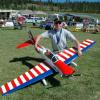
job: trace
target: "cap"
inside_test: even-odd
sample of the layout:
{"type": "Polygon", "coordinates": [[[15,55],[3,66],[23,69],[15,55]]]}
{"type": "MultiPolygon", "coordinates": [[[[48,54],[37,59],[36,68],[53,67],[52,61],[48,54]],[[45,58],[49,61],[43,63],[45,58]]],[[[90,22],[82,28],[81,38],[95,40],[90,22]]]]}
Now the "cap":
{"type": "Polygon", "coordinates": [[[61,24],[63,22],[57,18],[55,19],[54,20],[54,24],[61,24]]]}

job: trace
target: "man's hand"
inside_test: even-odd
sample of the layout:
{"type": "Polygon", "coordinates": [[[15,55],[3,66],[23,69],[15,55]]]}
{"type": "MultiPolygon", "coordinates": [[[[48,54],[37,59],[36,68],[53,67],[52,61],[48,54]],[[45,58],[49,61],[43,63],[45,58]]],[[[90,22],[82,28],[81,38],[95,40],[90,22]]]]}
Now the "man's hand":
{"type": "Polygon", "coordinates": [[[80,49],[78,52],[78,56],[81,57],[82,55],[82,51],[80,49]]]}
{"type": "Polygon", "coordinates": [[[42,35],[38,35],[35,42],[35,48],[37,52],[39,52],[38,47],[38,43],[42,37],[40,36],[42,35]]]}
{"type": "Polygon", "coordinates": [[[38,47],[36,43],[35,46],[35,50],[39,53],[38,47]]]}
{"type": "Polygon", "coordinates": [[[79,57],[83,54],[82,53],[80,46],[80,43],[76,38],[75,43],[75,45],[78,50],[78,55],[79,57]]]}

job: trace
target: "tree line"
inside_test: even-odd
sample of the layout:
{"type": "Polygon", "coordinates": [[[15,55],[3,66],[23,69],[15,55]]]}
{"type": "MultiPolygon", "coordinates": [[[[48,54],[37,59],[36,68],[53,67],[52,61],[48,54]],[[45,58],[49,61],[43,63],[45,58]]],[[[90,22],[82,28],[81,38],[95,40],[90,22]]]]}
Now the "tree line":
{"type": "Polygon", "coordinates": [[[23,9],[27,8],[28,4],[31,4],[32,0],[0,0],[0,9],[23,9]]]}
{"type": "Polygon", "coordinates": [[[70,0],[66,0],[66,2],[64,3],[58,3],[60,2],[56,3],[52,2],[52,0],[48,0],[48,2],[40,2],[41,0],[39,2],[35,2],[34,0],[34,4],[40,5],[37,7],[38,6],[33,6],[33,10],[36,9],[46,10],[53,11],[59,11],[72,12],[76,12],[91,13],[100,13],[100,2],[70,2],[70,0]]]}
{"type": "Polygon", "coordinates": [[[64,3],[58,3],[60,2],[54,3],[53,0],[49,0],[46,2],[42,2],[42,0],[36,0],[38,1],[34,0],[0,0],[1,1],[0,5],[0,9],[17,9],[15,10],[20,9],[24,9],[37,10],[52,11],[58,11],[73,12],[77,12],[90,13],[88,12],[93,13],[100,13],[100,2],[70,2],[70,0],[66,0],[66,2],[64,3]]]}

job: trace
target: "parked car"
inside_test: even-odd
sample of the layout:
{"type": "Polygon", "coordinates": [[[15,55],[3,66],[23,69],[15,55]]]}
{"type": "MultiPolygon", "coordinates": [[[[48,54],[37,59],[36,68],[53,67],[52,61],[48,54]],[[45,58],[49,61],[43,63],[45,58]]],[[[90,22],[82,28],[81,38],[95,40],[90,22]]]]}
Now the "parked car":
{"type": "Polygon", "coordinates": [[[40,24],[40,28],[45,28],[43,29],[49,30],[53,28],[53,22],[51,21],[52,22],[48,21],[50,22],[43,22],[40,24]]]}
{"type": "Polygon", "coordinates": [[[35,19],[33,18],[26,18],[25,22],[30,23],[36,22],[35,21],[35,19]]]}
{"type": "Polygon", "coordinates": [[[39,23],[43,21],[44,21],[46,20],[42,17],[32,17],[30,18],[26,18],[26,22],[31,23],[35,23],[35,22],[39,23]]]}
{"type": "Polygon", "coordinates": [[[12,20],[8,20],[1,26],[4,27],[14,27],[14,24],[12,20]]]}

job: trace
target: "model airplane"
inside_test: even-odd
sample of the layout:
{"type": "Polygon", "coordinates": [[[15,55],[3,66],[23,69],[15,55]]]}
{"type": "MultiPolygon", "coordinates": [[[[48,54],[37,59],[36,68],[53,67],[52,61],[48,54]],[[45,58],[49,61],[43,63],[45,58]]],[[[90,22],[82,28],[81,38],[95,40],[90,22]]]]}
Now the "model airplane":
{"type": "MultiPolygon", "coordinates": [[[[30,84],[37,82],[40,80],[44,79],[44,78],[56,73],[60,73],[62,75],[72,75],[75,71],[72,67],[67,64],[69,64],[75,59],[78,57],[77,50],[77,48],[73,47],[74,48],[70,48],[67,50],[65,49],[60,52],[61,53],[55,54],[49,50],[45,48],[42,46],[38,45],[38,52],[43,55],[46,60],[47,61],[42,62],[38,64],[27,72],[26,72],[18,77],[14,79],[9,82],[6,83],[0,87],[0,91],[2,95],[10,94],[11,93],[17,90],[29,85],[30,84]]],[[[96,43],[95,41],[88,39],[87,39],[81,43],[80,44],[81,51],[83,52],[87,51],[90,47],[96,43]]],[[[23,48],[30,45],[30,44],[34,45],[35,43],[35,37],[34,39],[31,33],[29,33],[30,40],[27,41],[17,46],[17,48],[23,48]]]]}

